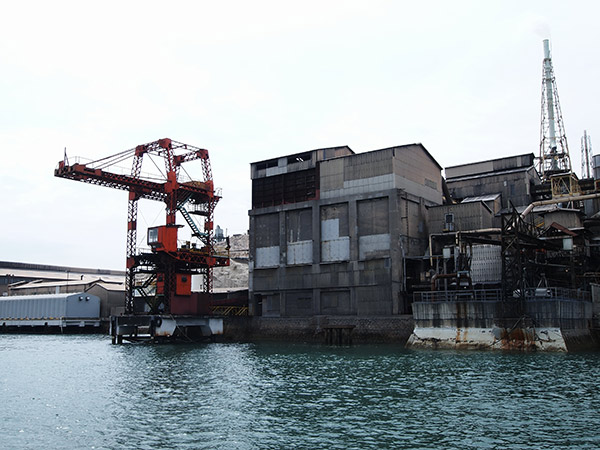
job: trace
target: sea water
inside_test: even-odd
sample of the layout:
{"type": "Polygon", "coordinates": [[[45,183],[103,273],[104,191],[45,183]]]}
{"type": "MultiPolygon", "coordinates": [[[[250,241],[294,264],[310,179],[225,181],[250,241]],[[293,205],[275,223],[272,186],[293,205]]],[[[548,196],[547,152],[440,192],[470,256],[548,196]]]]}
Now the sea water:
{"type": "Polygon", "coordinates": [[[359,345],[343,347],[295,343],[219,343],[188,345],[112,345],[106,336],[0,335],[0,449],[449,449],[600,449],[600,353],[513,353],[461,351],[408,351],[398,345],[359,345]]]}

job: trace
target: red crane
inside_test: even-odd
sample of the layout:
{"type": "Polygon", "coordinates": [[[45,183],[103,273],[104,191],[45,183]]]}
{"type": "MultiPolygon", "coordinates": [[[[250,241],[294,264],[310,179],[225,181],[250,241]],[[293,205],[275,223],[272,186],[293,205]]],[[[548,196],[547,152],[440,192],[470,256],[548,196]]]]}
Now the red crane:
{"type": "Polygon", "coordinates": [[[55,176],[118,189],[129,191],[126,256],[126,293],[125,310],[128,315],[143,312],[153,314],[200,315],[208,312],[208,304],[212,290],[212,268],[229,265],[228,255],[216,254],[213,238],[213,225],[214,209],[220,197],[215,193],[208,151],[165,138],[92,162],[70,164],[66,156],[55,171],[55,176]],[[148,229],[147,243],[151,251],[141,252],[136,249],[138,205],[140,199],[163,201],[166,206],[166,221],[164,225],[148,229]],[[189,243],[178,245],[178,230],[183,226],[176,223],[176,212],[181,214],[190,228],[192,236],[199,239],[200,245],[189,243]],[[198,160],[202,163],[203,181],[193,180],[182,175],[182,164],[198,160]],[[191,292],[191,277],[194,273],[204,275],[203,292],[191,292]],[[153,162],[160,175],[156,176],[142,175],[142,164],[146,157],[153,162]],[[131,159],[131,172],[123,175],[114,169],[131,159]],[[204,218],[202,230],[191,216],[200,216],[204,218]],[[156,162],[156,157],[164,160],[164,172],[156,162]],[[147,308],[139,307],[145,303],[147,308]]]}

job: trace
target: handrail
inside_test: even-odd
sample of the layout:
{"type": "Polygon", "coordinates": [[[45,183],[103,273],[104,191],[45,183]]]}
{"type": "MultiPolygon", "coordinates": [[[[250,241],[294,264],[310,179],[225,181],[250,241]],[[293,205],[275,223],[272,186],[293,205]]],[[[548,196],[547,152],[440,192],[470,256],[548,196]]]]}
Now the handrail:
{"type": "MultiPolygon", "coordinates": [[[[506,298],[501,289],[476,289],[472,290],[425,291],[414,292],[413,296],[414,302],[442,302],[465,301],[491,301],[516,300],[518,297],[517,292],[512,298],[506,298]]],[[[591,301],[591,296],[590,292],[573,289],[554,287],[548,288],[529,288],[524,290],[524,298],[531,301],[553,299],[560,300],[591,301]]]]}

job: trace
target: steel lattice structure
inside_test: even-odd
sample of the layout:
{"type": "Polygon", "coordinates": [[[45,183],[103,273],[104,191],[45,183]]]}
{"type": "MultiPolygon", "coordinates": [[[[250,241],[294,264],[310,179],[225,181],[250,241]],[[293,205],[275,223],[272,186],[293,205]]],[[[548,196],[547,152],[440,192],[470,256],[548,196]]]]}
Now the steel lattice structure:
{"type": "Polygon", "coordinates": [[[66,156],[55,171],[55,176],[107,187],[129,191],[128,204],[126,256],[126,313],[134,314],[134,298],[142,298],[149,305],[151,313],[170,313],[197,314],[199,298],[191,293],[191,274],[200,274],[204,276],[203,294],[208,295],[212,292],[212,267],[229,265],[229,256],[215,254],[213,238],[214,208],[221,197],[215,193],[208,151],[165,138],[86,164],[77,163],[70,165],[66,156]],[[164,202],[166,206],[166,225],[149,229],[148,242],[152,248],[152,252],[140,253],[136,249],[138,205],[139,199],[145,199],[164,202]],[[192,235],[200,240],[200,246],[179,246],[177,242],[177,231],[176,214],[179,211],[192,231],[192,235]],[[164,160],[164,172],[157,178],[142,175],[142,167],[144,160],[153,156],[164,160]],[[182,164],[198,160],[202,164],[203,181],[185,180],[180,175],[182,164]],[[131,170],[129,174],[121,174],[111,170],[131,159],[131,170]],[[191,214],[204,216],[203,231],[192,218],[191,214]]]}
{"type": "Polygon", "coordinates": [[[549,41],[544,39],[544,49],[543,72],[541,103],[540,147],[539,166],[539,171],[545,181],[549,180],[550,176],[560,173],[571,173],[572,168],[557,88],[550,52],[549,41]]]}

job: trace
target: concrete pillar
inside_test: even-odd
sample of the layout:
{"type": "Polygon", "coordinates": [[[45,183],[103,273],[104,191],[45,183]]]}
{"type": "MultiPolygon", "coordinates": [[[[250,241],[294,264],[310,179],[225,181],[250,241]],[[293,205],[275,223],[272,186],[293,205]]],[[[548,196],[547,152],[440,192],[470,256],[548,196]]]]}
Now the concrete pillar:
{"type": "Polygon", "coordinates": [[[254,316],[257,312],[257,308],[256,301],[254,297],[253,286],[253,269],[255,258],[255,251],[256,247],[255,244],[255,218],[253,215],[249,215],[249,265],[248,263],[249,271],[249,315],[254,316]]]}
{"type": "Polygon", "coordinates": [[[320,217],[320,201],[314,201],[312,209],[312,229],[313,251],[313,263],[311,269],[312,273],[313,293],[313,313],[317,315],[320,314],[321,309],[320,296],[320,290],[318,287],[318,281],[320,270],[320,264],[321,256],[320,252],[321,248],[320,238],[321,234],[320,217]]]}
{"type": "Polygon", "coordinates": [[[350,261],[357,261],[359,257],[358,238],[358,218],[357,203],[356,199],[352,199],[348,201],[348,226],[350,242],[350,261]]]}

